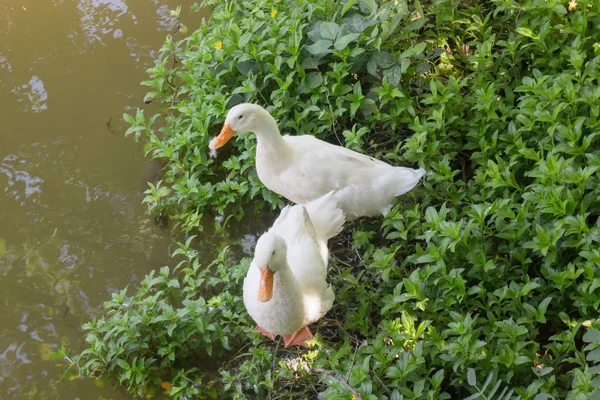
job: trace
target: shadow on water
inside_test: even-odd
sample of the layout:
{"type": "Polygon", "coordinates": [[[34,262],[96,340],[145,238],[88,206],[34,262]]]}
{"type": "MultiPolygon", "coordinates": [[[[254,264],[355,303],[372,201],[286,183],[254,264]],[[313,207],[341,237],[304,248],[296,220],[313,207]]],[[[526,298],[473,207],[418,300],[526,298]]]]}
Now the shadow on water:
{"type": "MultiPolygon", "coordinates": [[[[144,87],[139,85],[167,33],[175,31],[177,23],[168,11],[182,5],[182,22],[192,30],[198,26],[203,16],[188,10],[195,0],[81,0],[21,1],[9,0],[0,4],[0,106],[3,121],[0,146],[0,399],[127,399],[127,395],[111,387],[98,387],[89,379],[59,382],[64,365],[48,359],[48,354],[65,342],[77,350],[82,344],[81,325],[99,312],[102,302],[126,286],[135,287],[150,270],[169,264],[169,255],[175,248],[175,239],[158,227],[145,213],[140,189],[143,182],[156,176],[156,164],[145,164],[140,147],[122,135],[127,126],[121,121],[122,113],[143,105],[144,87]]],[[[250,254],[255,236],[265,227],[247,223],[239,229],[199,238],[200,254],[208,264],[223,245],[233,244],[237,256],[250,254]]]]}

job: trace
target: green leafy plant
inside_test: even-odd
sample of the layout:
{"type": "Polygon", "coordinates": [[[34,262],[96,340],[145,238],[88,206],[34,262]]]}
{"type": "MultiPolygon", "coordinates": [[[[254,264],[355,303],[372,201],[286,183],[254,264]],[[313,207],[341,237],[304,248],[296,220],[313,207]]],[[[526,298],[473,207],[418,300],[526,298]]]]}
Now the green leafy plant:
{"type": "Polygon", "coordinates": [[[494,383],[494,374],[490,373],[487,377],[484,383],[479,386],[477,380],[475,369],[470,368],[467,372],[468,384],[477,392],[464,400],[478,400],[476,399],[489,400],[497,399],[504,400],[510,400],[514,398],[513,395],[514,391],[505,386],[502,389],[502,381],[499,380],[494,383]]]}
{"type": "Polygon", "coordinates": [[[118,377],[118,382],[130,392],[142,396],[155,393],[162,386],[172,397],[183,398],[193,396],[201,398],[216,398],[217,392],[210,382],[210,369],[214,369],[219,359],[241,336],[246,337],[245,321],[240,315],[244,307],[240,297],[232,294],[229,290],[240,285],[245,272],[243,264],[234,269],[225,266],[227,247],[212,264],[203,268],[188,246],[193,236],[173,254],[186,257],[172,270],[164,266],[157,275],[150,273],[141,284],[140,288],[133,297],[126,296],[126,289],[113,295],[104,305],[105,317],[93,320],[82,327],[86,332],[85,341],[89,347],[74,357],[69,357],[70,365],[79,374],[98,378],[104,376],[118,377]],[[204,366],[206,370],[201,370],[198,366],[204,366]]]}
{"type": "Polygon", "coordinates": [[[262,187],[254,168],[255,138],[243,133],[213,159],[206,148],[233,104],[252,101],[269,108],[283,132],[309,134],[356,149],[393,164],[424,167],[429,173],[415,190],[403,197],[385,218],[357,220],[333,241],[330,279],[336,291],[336,305],[316,327],[315,348],[305,353],[283,348],[256,335],[241,303],[241,282],[248,260],[223,259],[204,272],[201,267],[180,267],[150,276],[138,293],[110,300],[104,316],[86,326],[89,346],[73,360],[84,376],[102,374],[143,395],[160,390],[160,382],[169,382],[171,397],[211,396],[239,398],[410,399],[490,398],[501,394],[528,399],[586,399],[598,392],[597,322],[600,299],[600,205],[600,69],[600,4],[596,1],[525,0],[404,2],[297,0],[205,1],[212,9],[212,18],[183,40],[168,38],[145,84],[151,88],[147,97],[164,105],[162,113],[147,118],[142,111],[124,117],[131,125],[128,133],[144,140],[145,154],[166,161],[163,180],[147,190],[145,200],[151,212],[171,218],[184,231],[200,231],[205,214],[225,215],[220,229],[231,219],[252,218],[253,210],[281,208],[284,200],[262,187]],[[189,360],[210,351],[222,358],[212,375],[189,360]],[[139,336],[122,324],[137,312],[139,336]],[[197,308],[184,315],[185,301],[197,308]],[[206,338],[194,323],[202,320],[206,338]],[[220,295],[198,288],[221,289],[220,295]]]}

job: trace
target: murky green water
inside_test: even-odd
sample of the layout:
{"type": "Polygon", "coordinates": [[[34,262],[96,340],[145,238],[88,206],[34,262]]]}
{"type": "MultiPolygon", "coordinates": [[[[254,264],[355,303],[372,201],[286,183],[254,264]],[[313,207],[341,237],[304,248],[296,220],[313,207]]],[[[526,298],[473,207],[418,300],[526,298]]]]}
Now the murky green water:
{"type": "MultiPolygon", "coordinates": [[[[111,293],[130,285],[135,286],[147,272],[169,263],[168,256],[174,247],[174,240],[144,215],[145,207],[141,204],[145,162],[138,146],[122,134],[126,127],[120,118],[123,112],[141,105],[146,89],[139,85],[166,35],[175,29],[175,22],[168,11],[182,4],[182,22],[193,30],[199,25],[202,15],[188,11],[193,0],[168,1],[164,0],[4,0],[0,8],[0,174],[0,399],[123,399],[128,397],[112,387],[98,388],[90,380],[60,381],[61,366],[47,356],[64,341],[76,348],[82,347],[80,325],[91,318],[111,293]]],[[[223,242],[242,243],[241,234],[230,233],[230,237],[204,239],[205,257],[212,259],[223,242]]]]}

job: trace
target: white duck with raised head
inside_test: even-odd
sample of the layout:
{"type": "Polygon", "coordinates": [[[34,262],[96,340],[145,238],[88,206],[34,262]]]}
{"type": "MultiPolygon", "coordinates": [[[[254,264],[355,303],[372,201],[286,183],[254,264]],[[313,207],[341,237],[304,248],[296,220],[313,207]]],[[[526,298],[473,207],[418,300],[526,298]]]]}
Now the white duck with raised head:
{"type": "Polygon", "coordinates": [[[388,213],[398,196],[410,191],[419,181],[426,170],[392,166],[363,154],[318,139],[311,135],[289,136],[281,136],[275,119],[263,108],[255,104],[244,103],[235,106],[229,111],[220,134],[209,143],[210,149],[217,149],[225,145],[237,132],[254,132],[257,138],[256,159],[256,168],[260,180],[269,189],[295,203],[302,204],[320,197],[333,190],[336,199],[348,219],[364,216],[384,215],[388,213]]]}

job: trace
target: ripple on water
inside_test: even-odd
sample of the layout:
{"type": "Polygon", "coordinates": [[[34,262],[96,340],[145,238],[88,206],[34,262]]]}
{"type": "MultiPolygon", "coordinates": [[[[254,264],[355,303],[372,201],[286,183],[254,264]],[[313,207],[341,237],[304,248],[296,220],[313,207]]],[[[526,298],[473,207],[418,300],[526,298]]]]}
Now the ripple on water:
{"type": "Polygon", "coordinates": [[[175,18],[171,14],[171,10],[168,5],[164,4],[157,9],[158,21],[157,28],[163,31],[168,32],[173,32],[177,27],[177,22],[175,18]]]}
{"type": "Polygon", "coordinates": [[[48,109],[46,102],[48,99],[48,95],[43,82],[39,77],[34,75],[29,81],[28,83],[15,87],[12,91],[19,99],[16,101],[23,104],[23,111],[32,111],[38,113],[48,109]]]}
{"type": "Polygon", "coordinates": [[[8,73],[12,72],[12,67],[7,58],[0,53],[0,69],[6,69],[8,73]]]}
{"type": "Polygon", "coordinates": [[[242,236],[241,241],[241,245],[243,254],[247,256],[253,256],[253,250],[256,244],[257,239],[257,235],[255,234],[246,234],[242,236]]]}
{"type": "Polygon", "coordinates": [[[15,258],[15,257],[9,254],[6,254],[8,255],[0,256],[0,276],[5,275],[10,271],[13,265],[15,258]]]}
{"type": "Polygon", "coordinates": [[[78,3],[77,7],[81,13],[80,22],[82,30],[90,43],[98,42],[104,45],[103,39],[106,35],[110,35],[114,37],[115,26],[118,25],[120,18],[128,13],[128,6],[123,0],[83,0],[78,3]]]}
{"type": "Polygon", "coordinates": [[[4,352],[0,354],[0,382],[2,382],[6,379],[12,379],[11,374],[12,370],[26,364],[30,364],[31,360],[27,356],[27,355],[23,349],[26,343],[22,343],[19,345],[11,344],[6,348],[4,352]]]}
{"type": "Polygon", "coordinates": [[[35,203],[39,200],[39,196],[41,192],[41,184],[45,181],[40,177],[34,175],[23,169],[24,165],[28,162],[27,158],[15,154],[11,154],[4,157],[0,163],[0,174],[4,174],[8,178],[8,182],[4,190],[8,194],[18,201],[19,201],[21,206],[24,206],[29,198],[33,196],[31,201],[35,203]]]}

